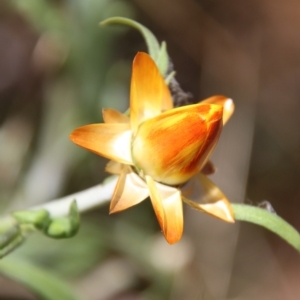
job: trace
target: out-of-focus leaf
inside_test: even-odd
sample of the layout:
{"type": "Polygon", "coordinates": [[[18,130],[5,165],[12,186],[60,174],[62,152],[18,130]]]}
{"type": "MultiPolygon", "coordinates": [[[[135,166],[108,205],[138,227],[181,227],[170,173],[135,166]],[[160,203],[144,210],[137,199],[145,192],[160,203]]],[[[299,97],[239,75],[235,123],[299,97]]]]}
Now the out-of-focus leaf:
{"type": "Polygon", "coordinates": [[[71,239],[61,239],[54,241],[44,235],[36,234],[30,236],[30,240],[15,252],[13,253],[13,257],[20,257],[22,260],[31,261],[38,264],[43,267],[64,277],[71,278],[75,278],[87,272],[92,268],[100,261],[104,259],[110,246],[108,239],[110,235],[110,228],[107,222],[102,223],[104,218],[101,216],[101,223],[98,219],[96,223],[90,222],[89,217],[83,220],[81,226],[80,230],[76,236],[71,239]]]}
{"type": "Polygon", "coordinates": [[[24,240],[22,232],[20,227],[13,218],[9,217],[3,218],[5,219],[0,220],[0,258],[4,257],[5,256],[19,246],[23,241],[24,240]]]}
{"type": "Polygon", "coordinates": [[[73,290],[62,279],[51,273],[34,265],[16,258],[8,258],[1,261],[0,264],[0,273],[23,284],[33,292],[38,295],[40,300],[76,300],[78,299],[73,292],[73,290]]]}
{"type": "Polygon", "coordinates": [[[49,30],[53,31],[55,30],[60,31],[66,28],[66,24],[61,16],[59,12],[51,1],[43,0],[25,0],[27,1],[19,0],[12,0],[12,4],[29,18],[32,23],[37,29],[42,31],[49,30]]]}
{"type": "Polygon", "coordinates": [[[23,243],[24,239],[24,238],[21,234],[17,236],[12,240],[11,240],[9,244],[7,244],[4,248],[0,249],[0,258],[2,258],[7,255],[18,247],[23,243]]]}
{"type": "Polygon", "coordinates": [[[12,218],[11,217],[7,217],[0,220],[0,249],[1,249],[6,246],[21,233],[21,230],[19,226],[16,221],[12,218]]]}

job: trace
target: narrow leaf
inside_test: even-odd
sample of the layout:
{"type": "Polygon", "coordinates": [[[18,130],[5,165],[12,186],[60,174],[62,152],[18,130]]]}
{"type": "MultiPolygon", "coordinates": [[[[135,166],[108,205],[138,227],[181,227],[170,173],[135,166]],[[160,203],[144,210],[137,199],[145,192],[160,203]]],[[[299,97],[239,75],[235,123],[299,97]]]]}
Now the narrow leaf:
{"type": "Polygon", "coordinates": [[[0,262],[0,273],[14,280],[23,284],[38,296],[38,299],[43,300],[56,300],[60,299],[67,300],[76,300],[78,299],[74,294],[71,288],[61,279],[57,277],[57,275],[52,274],[48,271],[42,269],[37,266],[21,260],[15,258],[8,258],[0,262]]]}
{"type": "Polygon", "coordinates": [[[35,226],[36,228],[41,229],[45,228],[49,222],[50,221],[49,214],[45,209],[40,209],[42,210],[38,210],[18,211],[14,212],[13,215],[17,221],[21,224],[31,224],[35,226]]]}
{"type": "Polygon", "coordinates": [[[137,22],[127,18],[121,17],[113,17],[105,20],[100,23],[100,25],[123,24],[132,27],[136,29],[141,33],[145,40],[148,50],[148,52],[157,65],[163,77],[166,75],[168,64],[168,56],[166,48],[166,44],[163,42],[160,48],[159,43],[154,35],[151,31],[141,24],[137,22]]]}
{"type": "Polygon", "coordinates": [[[151,31],[141,24],[137,22],[127,18],[121,17],[112,17],[100,22],[100,26],[101,25],[122,24],[125,25],[132,27],[138,30],[143,36],[147,45],[149,54],[155,61],[158,59],[160,48],[159,44],[156,38],[151,31]]]}

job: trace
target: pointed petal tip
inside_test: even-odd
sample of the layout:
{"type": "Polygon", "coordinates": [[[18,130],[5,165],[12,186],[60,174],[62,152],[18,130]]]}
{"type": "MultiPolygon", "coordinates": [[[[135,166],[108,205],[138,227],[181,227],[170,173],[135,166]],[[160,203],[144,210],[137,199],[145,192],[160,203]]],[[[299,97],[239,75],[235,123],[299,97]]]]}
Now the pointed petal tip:
{"type": "Polygon", "coordinates": [[[109,209],[109,215],[111,215],[120,211],[121,210],[116,210],[114,206],[113,209],[111,206],[109,209]]]}
{"type": "Polygon", "coordinates": [[[235,109],[235,106],[233,101],[231,98],[221,95],[218,95],[207,98],[199,103],[207,103],[221,105],[223,106],[223,125],[225,125],[231,117],[235,109]]]}
{"type": "Polygon", "coordinates": [[[215,203],[199,205],[204,211],[205,212],[219,219],[228,223],[235,223],[234,214],[233,216],[233,211],[230,204],[227,200],[223,199],[215,203]]]}
{"type": "Polygon", "coordinates": [[[184,187],[182,191],[184,196],[182,200],[192,207],[215,217],[229,223],[233,223],[235,222],[233,209],[228,199],[218,187],[206,176],[200,173],[190,180],[189,184],[184,187]],[[199,203],[200,200],[203,203],[199,203]],[[191,198],[195,201],[190,200],[191,198]]]}
{"type": "Polygon", "coordinates": [[[105,123],[129,123],[130,121],[129,117],[114,109],[108,108],[103,108],[102,110],[102,114],[104,122],[105,123]]]}
{"type": "Polygon", "coordinates": [[[70,135],[69,133],[69,138],[72,142],[74,138],[73,133],[73,131],[70,135]]]}
{"type": "Polygon", "coordinates": [[[125,208],[123,209],[119,209],[121,208],[117,207],[117,205],[113,207],[110,206],[109,211],[109,215],[114,215],[112,214],[118,213],[124,210],[125,210],[125,208]]]}
{"type": "Polygon", "coordinates": [[[180,191],[176,188],[161,184],[154,181],[152,177],[146,175],[146,181],[149,189],[151,201],[157,218],[163,233],[166,240],[170,245],[174,244],[180,240],[182,236],[183,232],[183,211],[182,204],[181,195],[180,191]]]}
{"type": "Polygon", "coordinates": [[[80,146],[79,142],[78,141],[78,137],[80,130],[81,127],[78,128],[72,131],[70,135],[69,134],[69,139],[76,144],[80,146]]]}
{"type": "Polygon", "coordinates": [[[110,203],[109,211],[109,215],[111,215],[118,212],[122,211],[121,209],[117,209],[117,205],[118,206],[116,202],[115,204],[112,200],[110,203]]]}
{"type": "Polygon", "coordinates": [[[138,51],[134,58],[134,61],[142,58],[146,59],[145,58],[147,59],[151,56],[145,52],[141,51],[138,51]]]}
{"type": "Polygon", "coordinates": [[[171,236],[166,236],[165,234],[165,238],[168,243],[168,244],[172,245],[180,241],[182,237],[182,233],[179,234],[174,236],[173,235],[171,236]]]}
{"type": "Polygon", "coordinates": [[[108,124],[104,123],[98,124],[91,124],[80,127],[76,129],[71,133],[70,137],[73,142],[78,145],[90,151],[99,155],[118,162],[131,165],[133,164],[131,155],[131,151],[130,147],[131,143],[131,134],[130,125],[125,123],[108,124]]]}
{"type": "Polygon", "coordinates": [[[224,198],[217,201],[215,203],[199,204],[204,211],[209,214],[219,219],[228,223],[235,223],[234,215],[232,207],[229,201],[225,198],[224,198]]]}
{"type": "Polygon", "coordinates": [[[132,170],[129,166],[124,165],[121,173],[118,179],[118,181],[114,191],[110,205],[110,214],[125,210],[139,203],[147,198],[149,194],[147,187],[144,181],[134,172],[132,170]]]}
{"type": "Polygon", "coordinates": [[[190,200],[186,198],[183,198],[184,203],[185,202],[193,208],[208,214],[218,219],[232,224],[236,222],[235,221],[233,211],[231,206],[229,202],[223,199],[214,203],[200,204],[190,200]]]}

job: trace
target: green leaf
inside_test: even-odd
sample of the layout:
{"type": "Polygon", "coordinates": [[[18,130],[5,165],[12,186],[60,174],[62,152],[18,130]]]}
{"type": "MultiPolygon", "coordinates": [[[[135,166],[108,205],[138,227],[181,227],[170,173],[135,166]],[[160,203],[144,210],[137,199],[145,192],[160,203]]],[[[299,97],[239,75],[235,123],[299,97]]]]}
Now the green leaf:
{"type": "Polygon", "coordinates": [[[31,224],[35,226],[36,228],[41,229],[41,230],[47,226],[50,221],[50,219],[48,211],[44,209],[40,209],[42,210],[35,210],[37,211],[32,210],[22,211],[17,211],[13,213],[13,215],[17,221],[21,224],[31,224]]]}
{"type": "Polygon", "coordinates": [[[42,269],[37,266],[21,260],[15,258],[7,258],[0,262],[0,273],[23,284],[33,292],[38,295],[40,300],[56,300],[60,299],[65,300],[76,300],[78,299],[75,295],[72,290],[62,279],[57,277],[57,275],[52,274],[47,271],[42,269]]]}
{"type": "Polygon", "coordinates": [[[147,28],[141,24],[137,22],[127,18],[121,17],[112,17],[100,22],[100,25],[121,24],[126,25],[132,27],[136,29],[141,33],[145,40],[148,50],[149,55],[151,56],[157,65],[162,75],[165,77],[167,71],[169,58],[168,59],[168,54],[166,48],[166,44],[164,41],[161,46],[158,41],[152,32],[147,28]]]}
{"type": "Polygon", "coordinates": [[[132,27],[138,30],[143,36],[147,45],[149,54],[156,61],[159,55],[160,47],[158,42],[156,38],[151,31],[144,26],[137,22],[127,18],[121,17],[112,17],[100,22],[100,25],[121,24],[127,25],[132,27]]]}
{"type": "Polygon", "coordinates": [[[69,213],[67,217],[62,217],[53,219],[46,230],[46,234],[51,237],[54,238],[68,238],[72,237],[78,232],[80,224],[80,217],[77,205],[75,199],[71,204],[70,206],[69,213]]]}
{"type": "Polygon", "coordinates": [[[299,232],[283,219],[277,215],[264,209],[258,207],[242,204],[232,204],[233,209],[235,218],[237,220],[249,222],[262,226],[271,231],[279,236],[288,243],[295,249],[300,253],[300,236],[299,232]]]}

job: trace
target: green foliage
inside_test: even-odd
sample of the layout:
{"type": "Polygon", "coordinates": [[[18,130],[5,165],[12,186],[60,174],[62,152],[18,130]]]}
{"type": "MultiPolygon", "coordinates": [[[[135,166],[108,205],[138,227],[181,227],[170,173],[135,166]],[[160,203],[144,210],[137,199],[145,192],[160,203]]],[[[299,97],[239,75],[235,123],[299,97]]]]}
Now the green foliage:
{"type": "Polygon", "coordinates": [[[16,248],[22,243],[24,239],[23,234],[21,228],[17,222],[13,218],[8,216],[0,220],[0,258],[1,258],[12,251],[16,248]]]}
{"type": "Polygon", "coordinates": [[[79,228],[80,221],[80,217],[76,201],[73,201],[70,206],[69,213],[67,217],[54,218],[50,223],[46,230],[45,228],[45,233],[49,236],[53,238],[68,238],[72,237],[78,232],[79,228]]]}
{"type": "Polygon", "coordinates": [[[143,36],[147,45],[148,50],[149,54],[153,59],[156,63],[162,75],[165,77],[167,73],[168,64],[169,60],[168,54],[166,48],[166,43],[164,42],[160,45],[153,33],[147,28],[141,24],[137,22],[127,18],[119,17],[113,17],[105,20],[100,23],[100,25],[120,24],[129,26],[134,28],[138,30],[143,36]]]}
{"type": "Polygon", "coordinates": [[[17,211],[13,213],[14,218],[17,220],[19,224],[27,225],[30,224],[34,226],[38,229],[42,230],[47,227],[50,222],[50,218],[49,213],[44,209],[40,209],[42,210],[30,211],[17,211]]]}
{"type": "Polygon", "coordinates": [[[56,300],[60,299],[67,300],[74,300],[78,299],[75,295],[73,291],[64,281],[57,277],[57,275],[51,274],[48,270],[44,270],[37,266],[21,260],[15,258],[13,259],[5,259],[0,262],[0,272],[4,275],[21,283],[35,293],[42,300],[56,300]]]}
{"type": "Polygon", "coordinates": [[[12,214],[14,218],[10,217],[6,217],[0,220],[0,257],[3,257],[19,246],[23,241],[25,236],[29,234],[30,232],[38,230],[43,233],[52,238],[56,238],[56,239],[73,237],[78,232],[80,224],[80,216],[75,199],[70,206],[68,215],[64,217],[50,218],[49,212],[44,209],[38,210],[17,211],[12,214]]]}
{"type": "MultiPolygon", "coordinates": [[[[43,268],[48,270],[63,277],[72,279],[77,278],[96,266],[101,261],[106,257],[110,243],[108,241],[110,230],[103,230],[108,227],[107,222],[103,222],[105,218],[101,218],[101,223],[99,220],[93,221],[90,216],[83,216],[82,224],[78,233],[72,239],[58,239],[55,241],[47,236],[40,234],[35,234],[30,236],[28,242],[14,252],[10,257],[14,258],[15,257],[32,263],[37,264],[43,268]]],[[[108,215],[105,220],[109,218],[108,215]]]]}

